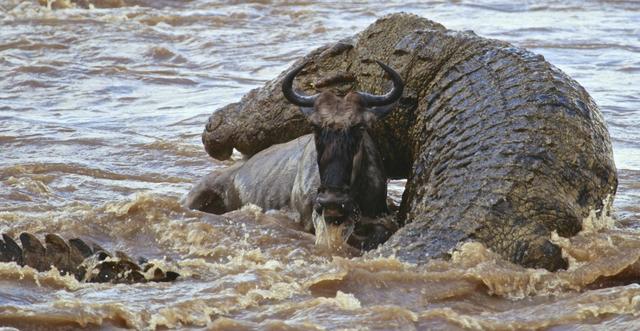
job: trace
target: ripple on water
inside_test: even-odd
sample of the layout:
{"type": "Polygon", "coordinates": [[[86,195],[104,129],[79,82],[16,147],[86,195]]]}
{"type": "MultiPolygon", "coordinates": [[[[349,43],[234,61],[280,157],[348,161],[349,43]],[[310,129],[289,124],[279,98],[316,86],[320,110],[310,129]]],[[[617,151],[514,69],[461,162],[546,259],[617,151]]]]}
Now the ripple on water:
{"type": "MultiPolygon", "coordinates": [[[[51,2],[56,11],[38,5],[38,1],[5,0],[0,6],[0,111],[0,231],[15,236],[26,230],[38,235],[54,231],[66,238],[81,237],[109,249],[177,265],[182,276],[176,283],[131,285],[85,284],[53,272],[41,272],[0,262],[0,324],[27,329],[82,326],[143,328],[276,329],[308,330],[368,327],[382,329],[526,329],[598,327],[637,330],[640,265],[640,243],[638,236],[640,190],[638,114],[638,53],[636,21],[640,7],[636,1],[554,1],[520,2],[493,0],[474,2],[342,2],[300,3],[265,1],[88,0],[96,8],[85,10],[65,0],[51,2]],[[202,149],[199,136],[208,115],[217,108],[238,100],[248,91],[277,76],[290,63],[318,46],[348,37],[384,14],[404,10],[442,22],[445,26],[530,47],[583,84],[601,106],[611,131],[620,180],[616,205],[620,227],[582,233],[572,239],[553,237],[569,260],[569,270],[553,273],[523,268],[504,261],[478,243],[461,245],[449,261],[433,261],[421,267],[395,259],[318,249],[312,235],[296,230],[301,227],[281,211],[262,211],[254,207],[218,216],[185,210],[178,200],[195,180],[221,164],[210,161],[202,149]]],[[[389,188],[391,201],[399,205],[405,181],[392,181],[389,188]]]]}

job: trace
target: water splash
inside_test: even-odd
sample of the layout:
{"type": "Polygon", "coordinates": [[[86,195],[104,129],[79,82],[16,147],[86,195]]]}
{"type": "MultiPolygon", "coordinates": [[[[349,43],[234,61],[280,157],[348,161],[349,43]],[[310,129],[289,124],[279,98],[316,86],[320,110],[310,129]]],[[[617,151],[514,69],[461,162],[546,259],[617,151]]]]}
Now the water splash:
{"type": "Polygon", "coordinates": [[[324,213],[318,214],[314,209],[312,216],[315,232],[316,241],[315,242],[316,246],[324,248],[333,251],[338,251],[342,249],[353,232],[355,224],[351,219],[339,225],[326,224],[324,213]]]}
{"type": "MultiPolygon", "coordinates": [[[[637,29],[628,23],[636,21],[639,5],[632,1],[537,1],[535,5],[498,0],[471,2],[322,2],[318,3],[142,0],[125,0],[126,8],[88,10],[77,8],[50,11],[36,0],[0,0],[0,78],[3,93],[0,171],[0,232],[51,232],[90,239],[107,248],[163,260],[165,254],[177,263],[184,279],[172,284],[141,284],[133,286],[82,283],[53,270],[44,273],[14,264],[0,264],[0,325],[22,329],[87,327],[148,329],[201,327],[211,329],[499,329],[592,328],[638,330],[640,262],[640,211],[639,130],[638,68],[637,29]],[[457,30],[473,29],[477,34],[529,47],[578,80],[601,106],[613,140],[620,181],[615,204],[619,230],[593,217],[585,221],[586,232],[572,238],[553,237],[569,261],[569,270],[555,273],[517,267],[478,244],[463,245],[449,261],[435,260],[425,267],[406,264],[394,258],[369,257],[342,258],[315,247],[317,237],[285,227],[288,223],[261,212],[239,211],[218,216],[182,210],[176,198],[215,166],[202,149],[200,134],[212,110],[238,100],[248,91],[265,83],[313,48],[351,36],[382,15],[401,10],[424,16],[457,30]]],[[[389,192],[396,205],[401,201],[403,183],[390,182],[389,192]]],[[[336,237],[341,246],[346,238],[341,230],[336,237]]]]}

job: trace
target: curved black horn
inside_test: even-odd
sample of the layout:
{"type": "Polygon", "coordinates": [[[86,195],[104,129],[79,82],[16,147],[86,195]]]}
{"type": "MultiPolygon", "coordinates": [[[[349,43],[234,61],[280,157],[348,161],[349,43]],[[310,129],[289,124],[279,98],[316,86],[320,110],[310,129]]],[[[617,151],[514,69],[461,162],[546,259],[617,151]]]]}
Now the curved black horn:
{"type": "Polygon", "coordinates": [[[391,68],[385,64],[381,62],[376,60],[376,63],[382,67],[389,75],[393,83],[393,87],[391,91],[384,95],[374,95],[366,93],[360,92],[360,94],[363,98],[365,102],[367,107],[376,107],[388,105],[393,103],[397,101],[402,95],[404,87],[404,84],[399,74],[391,68]]]}
{"type": "Polygon", "coordinates": [[[286,99],[291,103],[298,106],[303,107],[313,107],[315,101],[318,95],[318,94],[311,96],[307,96],[296,93],[293,89],[293,81],[296,76],[304,67],[307,64],[305,63],[295,68],[287,74],[283,80],[282,85],[282,91],[286,99]]]}

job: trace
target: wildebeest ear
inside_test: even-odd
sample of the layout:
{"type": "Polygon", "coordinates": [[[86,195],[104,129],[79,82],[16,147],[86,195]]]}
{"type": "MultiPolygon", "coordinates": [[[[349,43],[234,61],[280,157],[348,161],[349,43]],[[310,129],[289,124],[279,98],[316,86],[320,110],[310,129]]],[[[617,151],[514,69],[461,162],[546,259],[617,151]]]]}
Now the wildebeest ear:
{"type": "Polygon", "coordinates": [[[372,114],[374,115],[376,120],[382,119],[391,113],[391,112],[396,105],[395,102],[394,104],[376,107],[369,108],[368,107],[367,112],[372,114]]]}

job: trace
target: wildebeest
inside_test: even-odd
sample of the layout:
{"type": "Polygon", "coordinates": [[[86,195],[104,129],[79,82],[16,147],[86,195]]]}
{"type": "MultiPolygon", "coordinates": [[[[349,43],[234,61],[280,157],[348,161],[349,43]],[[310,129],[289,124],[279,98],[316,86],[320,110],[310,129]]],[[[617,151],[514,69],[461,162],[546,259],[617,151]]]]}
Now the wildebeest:
{"type": "Polygon", "coordinates": [[[389,76],[394,86],[386,95],[374,95],[362,92],[350,92],[342,97],[328,91],[309,96],[295,92],[292,87],[295,76],[306,66],[302,64],[289,72],[283,80],[282,90],[285,97],[291,104],[298,105],[315,132],[284,144],[275,145],[257,154],[245,161],[224,169],[214,171],[195,186],[185,199],[186,205],[191,208],[218,214],[237,209],[243,205],[251,203],[266,209],[289,208],[299,214],[306,231],[314,232],[312,217],[313,212],[323,215],[327,223],[338,225],[348,222],[354,223],[355,229],[349,243],[359,248],[370,249],[385,241],[393,232],[395,228],[366,221],[388,213],[386,177],[381,156],[367,130],[373,122],[387,115],[394,104],[402,95],[404,84],[399,74],[383,63],[376,61],[389,76]]]}

